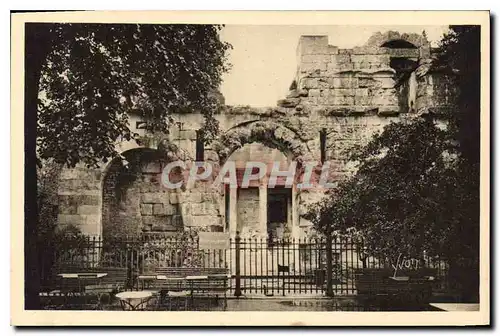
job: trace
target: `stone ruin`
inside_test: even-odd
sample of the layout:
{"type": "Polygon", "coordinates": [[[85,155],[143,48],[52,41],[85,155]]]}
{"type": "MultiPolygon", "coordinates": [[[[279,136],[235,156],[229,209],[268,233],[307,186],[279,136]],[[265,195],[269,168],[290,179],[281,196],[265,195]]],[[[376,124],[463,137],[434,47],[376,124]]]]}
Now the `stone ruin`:
{"type": "MultiPolygon", "coordinates": [[[[433,51],[425,35],[391,32],[373,34],[365,45],[349,49],[328,45],[328,36],[301,36],[297,49],[297,70],[288,95],[274,107],[254,108],[247,106],[227,106],[216,117],[220,123],[221,135],[208,146],[202,146],[197,136],[204,118],[199,112],[174,115],[175,124],[168,135],[142,142],[130,141],[118,143],[117,148],[129,164],[118,158],[95,169],[78,166],[73,169],[64,169],[59,180],[59,226],[76,225],[84,234],[112,237],[137,236],[158,233],[166,235],[191,228],[234,234],[239,231],[250,236],[265,236],[269,234],[291,237],[304,237],[313,225],[303,217],[309,204],[324,197],[325,189],[299,191],[296,187],[267,189],[265,179],[246,188],[213,190],[206,182],[200,181],[190,188],[168,190],[161,185],[162,168],[170,161],[180,158],[194,160],[202,153],[204,160],[221,164],[232,159],[240,172],[248,160],[289,162],[293,160],[330,162],[330,181],[338,181],[352,173],[354,168],[346,157],[353,146],[364,143],[388,123],[430,112],[439,115],[452,107],[456,96],[453,73],[432,68],[433,51]],[[170,148],[169,155],[158,149],[158,145],[170,148]]],[[[141,126],[140,116],[130,114],[130,126],[134,131],[148,138],[141,126]]]]}

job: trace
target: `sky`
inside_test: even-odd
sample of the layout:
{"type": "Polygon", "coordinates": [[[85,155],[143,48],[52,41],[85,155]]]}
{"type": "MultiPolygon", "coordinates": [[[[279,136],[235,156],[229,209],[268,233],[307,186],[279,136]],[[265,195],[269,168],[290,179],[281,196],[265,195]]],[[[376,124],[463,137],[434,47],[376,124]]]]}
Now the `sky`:
{"type": "Polygon", "coordinates": [[[221,32],[221,39],[234,45],[228,57],[233,69],[224,75],[221,91],[225,97],[227,105],[250,105],[256,107],[276,105],[277,100],[285,98],[296,71],[296,48],[300,35],[329,35],[329,45],[334,45],[340,48],[349,48],[364,45],[370,36],[377,31],[383,32],[393,30],[403,33],[421,33],[424,29],[432,45],[435,46],[447,30],[447,26],[328,26],[297,25],[293,26],[277,25],[226,25],[221,32]]]}

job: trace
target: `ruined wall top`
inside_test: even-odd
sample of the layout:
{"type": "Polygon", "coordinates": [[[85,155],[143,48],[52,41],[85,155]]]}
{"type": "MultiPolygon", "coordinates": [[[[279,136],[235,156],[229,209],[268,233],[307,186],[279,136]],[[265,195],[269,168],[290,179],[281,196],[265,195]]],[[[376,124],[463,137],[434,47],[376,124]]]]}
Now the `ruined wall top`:
{"type": "MultiPolygon", "coordinates": [[[[402,33],[402,34],[396,31],[388,31],[383,33],[379,32],[374,33],[367,41],[365,44],[365,46],[379,47],[392,42],[406,42],[413,45],[416,47],[428,46],[429,42],[424,31],[422,34],[411,33],[413,34],[402,33]]],[[[409,48],[413,48],[410,45],[406,44],[409,48]]],[[[400,44],[404,46],[404,43],[400,44]]]]}
{"type": "Polygon", "coordinates": [[[449,104],[449,100],[429,98],[437,93],[443,93],[443,98],[449,95],[448,79],[438,81],[436,75],[433,79],[425,69],[430,64],[431,48],[425,33],[419,34],[409,34],[392,31],[374,33],[364,45],[346,49],[329,44],[328,36],[322,35],[313,36],[309,35],[300,37],[297,48],[297,71],[288,96],[278,102],[278,106],[297,109],[302,112],[315,110],[328,115],[362,114],[371,113],[390,115],[402,113],[423,111],[436,105],[449,104]]]}
{"type": "Polygon", "coordinates": [[[297,49],[298,64],[301,60],[300,57],[307,55],[325,55],[348,54],[362,55],[363,54],[390,54],[396,57],[426,57],[430,56],[430,43],[426,36],[425,31],[421,34],[412,34],[400,33],[396,31],[388,31],[383,33],[379,32],[374,33],[367,41],[364,45],[348,49],[344,49],[333,45],[329,45],[328,40],[328,36],[324,35],[304,35],[300,37],[297,49]]]}

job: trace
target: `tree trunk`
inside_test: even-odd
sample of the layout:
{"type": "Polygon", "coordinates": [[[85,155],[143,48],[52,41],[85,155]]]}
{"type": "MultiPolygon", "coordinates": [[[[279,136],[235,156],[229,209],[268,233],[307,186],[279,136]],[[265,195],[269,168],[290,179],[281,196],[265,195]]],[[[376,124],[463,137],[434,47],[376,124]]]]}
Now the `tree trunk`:
{"type": "Polygon", "coordinates": [[[24,121],[25,123],[25,204],[24,204],[25,216],[24,252],[25,256],[25,277],[24,281],[25,289],[25,309],[40,309],[39,294],[40,284],[39,259],[38,254],[40,254],[37,227],[38,220],[37,199],[37,176],[36,171],[37,167],[36,144],[37,114],[37,105],[40,79],[42,66],[50,48],[50,24],[26,23],[25,28],[25,115],[24,121]]]}

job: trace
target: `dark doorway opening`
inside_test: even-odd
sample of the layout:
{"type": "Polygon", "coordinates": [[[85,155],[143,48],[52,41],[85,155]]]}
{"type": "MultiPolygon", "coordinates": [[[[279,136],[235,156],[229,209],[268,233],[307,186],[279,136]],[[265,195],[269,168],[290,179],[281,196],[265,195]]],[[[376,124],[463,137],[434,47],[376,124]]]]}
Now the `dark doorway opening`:
{"type": "Polygon", "coordinates": [[[288,238],[290,233],[291,209],[292,189],[282,187],[278,188],[268,189],[267,206],[267,227],[269,240],[271,243],[280,240],[288,238]]]}

